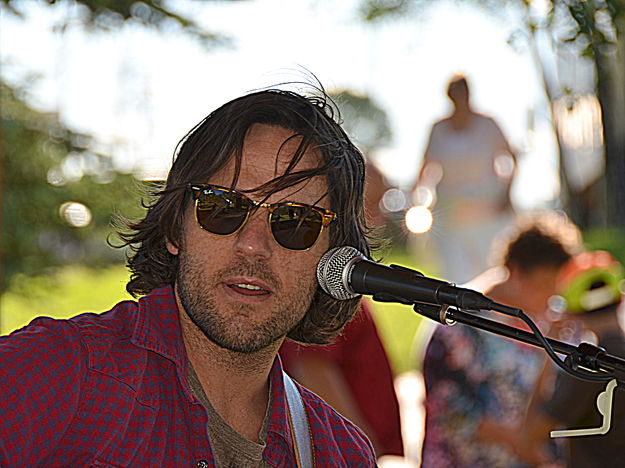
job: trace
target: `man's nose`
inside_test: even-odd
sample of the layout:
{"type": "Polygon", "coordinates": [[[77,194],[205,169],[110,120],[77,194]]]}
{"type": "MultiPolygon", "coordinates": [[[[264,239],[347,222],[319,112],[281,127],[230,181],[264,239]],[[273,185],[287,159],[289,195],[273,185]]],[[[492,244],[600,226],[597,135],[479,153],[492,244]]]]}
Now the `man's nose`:
{"type": "Polygon", "coordinates": [[[236,234],[236,238],[234,246],[235,252],[240,255],[256,257],[267,259],[271,257],[275,243],[273,239],[268,220],[267,210],[262,208],[251,213],[246,223],[236,234]]]}

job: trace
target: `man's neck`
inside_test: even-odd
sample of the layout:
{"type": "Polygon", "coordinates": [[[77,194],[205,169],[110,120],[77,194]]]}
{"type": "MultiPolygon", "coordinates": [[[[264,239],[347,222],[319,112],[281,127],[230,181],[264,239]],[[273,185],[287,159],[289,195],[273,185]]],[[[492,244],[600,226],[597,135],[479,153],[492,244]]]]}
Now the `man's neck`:
{"type": "Polygon", "coordinates": [[[282,340],[256,353],[241,353],[222,348],[208,339],[190,319],[183,308],[179,306],[181,330],[188,358],[196,373],[204,391],[212,406],[233,429],[250,440],[257,441],[269,400],[269,373],[282,340]]]}

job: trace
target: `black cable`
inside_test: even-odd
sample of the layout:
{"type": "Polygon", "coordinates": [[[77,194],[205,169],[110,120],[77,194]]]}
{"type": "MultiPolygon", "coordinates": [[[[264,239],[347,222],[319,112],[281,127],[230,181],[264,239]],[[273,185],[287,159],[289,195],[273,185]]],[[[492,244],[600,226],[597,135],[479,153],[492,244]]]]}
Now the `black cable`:
{"type": "Polygon", "coordinates": [[[596,382],[606,382],[612,380],[614,376],[601,376],[579,371],[568,366],[565,361],[563,361],[557,356],[550,343],[546,339],[538,327],[521,309],[517,309],[518,312],[516,316],[524,321],[530,328],[536,337],[541,343],[543,347],[552,360],[564,371],[573,376],[584,380],[596,382]]]}

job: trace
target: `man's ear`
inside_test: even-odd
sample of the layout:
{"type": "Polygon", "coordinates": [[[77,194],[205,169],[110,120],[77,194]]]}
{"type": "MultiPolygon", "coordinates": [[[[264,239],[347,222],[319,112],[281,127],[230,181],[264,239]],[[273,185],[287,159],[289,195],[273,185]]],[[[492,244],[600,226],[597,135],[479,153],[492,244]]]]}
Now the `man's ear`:
{"type": "Polygon", "coordinates": [[[168,239],[166,239],[166,247],[169,253],[170,253],[173,255],[178,255],[179,251],[179,250],[178,246],[177,246],[168,239]]]}

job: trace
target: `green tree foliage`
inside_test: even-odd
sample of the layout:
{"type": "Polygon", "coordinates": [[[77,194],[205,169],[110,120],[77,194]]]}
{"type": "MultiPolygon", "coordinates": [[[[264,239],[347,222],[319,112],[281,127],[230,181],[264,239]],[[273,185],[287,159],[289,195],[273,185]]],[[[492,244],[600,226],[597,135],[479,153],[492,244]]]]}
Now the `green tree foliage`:
{"type": "MultiPolygon", "coordinates": [[[[81,24],[90,29],[97,30],[114,30],[119,28],[128,21],[134,22],[146,27],[154,28],[161,31],[178,29],[206,46],[212,46],[227,43],[228,39],[222,35],[206,31],[197,24],[192,18],[179,13],[167,6],[167,2],[160,0],[39,0],[38,3],[45,4],[52,8],[68,5],[73,5],[77,7],[77,15],[81,24]]],[[[0,0],[7,10],[17,16],[25,17],[24,8],[27,3],[31,3],[35,0],[0,0]]],[[[71,23],[75,22],[75,18],[70,18],[67,24],[59,24],[57,28],[64,30],[71,23]]]]}
{"type": "Polygon", "coordinates": [[[558,6],[566,12],[572,20],[572,33],[565,40],[576,43],[584,55],[590,58],[595,64],[597,93],[601,107],[605,149],[606,166],[604,179],[606,198],[606,214],[607,224],[625,230],[625,128],[623,124],[625,120],[625,0],[574,0],[558,1],[552,0],[554,7],[558,6]]]}
{"type": "Polygon", "coordinates": [[[56,114],[43,113],[30,108],[21,96],[21,92],[0,82],[2,110],[2,135],[1,150],[4,159],[2,213],[3,217],[1,254],[4,279],[0,287],[5,288],[13,276],[19,273],[30,274],[41,273],[51,267],[75,263],[86,263],[93,266],[102,266],[123,260],[123,253],[107,245],[107,237],[114,232],[110,222],[115,213],[132,217],[140,214],[139,184],[132,175],[117,172],[110,158],[92,151],[93,141],[89,136],[77,133],[65,127],[56,114]],[[64,211],[67,202],[76,202],[64,211]],[[87,212],[80,212],[81,205],[87,208],[87,212]]]}

